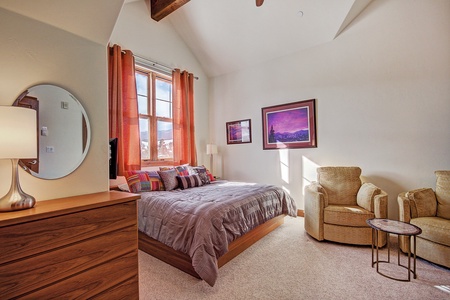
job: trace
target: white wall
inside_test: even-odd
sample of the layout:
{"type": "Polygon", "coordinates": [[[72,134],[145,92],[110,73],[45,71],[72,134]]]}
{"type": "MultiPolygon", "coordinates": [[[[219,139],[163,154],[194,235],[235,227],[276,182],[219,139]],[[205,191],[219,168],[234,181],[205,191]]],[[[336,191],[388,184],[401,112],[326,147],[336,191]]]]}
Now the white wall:
{"type": "MultiPolygon", "coordinates": [[[[37,201],[67,196],[104,191],[109,189],[108,172],[107,83],[107,65],[105,45],[101,45],[56,28],[5,10],[0,8],[0,55],[1,59],[0,76],[0,105],[11,105],[22,92],[32,86],[44,83],[57,85],[71,92],[83,105],[91,122],[92,136],[90,148],[85,160],[78,169],[68,176],[57,180],[44,180],[36,178],[20,170],[20,181],[24,191],[36,197],[37,201]]],[[[6,160],[0,160],[0,197],[7,193],[10,185],[11,171],[11,163],[6,160]]]]}
{"type": "Polygon", "coordinates": [[[434,170],[450,168],[450,0],[420,1],[398,0],[380,0],[374,2],[336,39],[326,44],[241,71],[211,79],[211,100],[210,107],[211,133],[219,147],[222,158],[223,176],[228,179],[269,183],[285,186],[296,200],[299,209],[303,209],[303,189],[306,181],[315,179],[315,165],[356,165],[362,168],[364,176],[389,193],[389,216],[398,220],[397,196],[399,192],[417,188],[435,186],[434,170]],[[316,98],[317,134],[318,148],[283,150],[262,150],[261,108],[268,106],[316,98]],[[252,120],[252,144],[226,145],[225,122],[247,118],[252,120]],[[289,178],[286,182],[281,177],[280,168],[282,162],[289,165],[289,178]]]}
{"type": "Polygon", "coordinates": [[[209,141],[208,120],[208,90],[209,80],[203,71],[199,63],[173,28],[168,19],[164,19],[158,22],[151,19],[148,8],[144,1],[138,1],[125,4],[121,11],[110,40],[111,45],[116,44],[120,45],[123,49],[131,50],[134,54],[140,56],[171,68],[177,68],[188,71],[200,78],[194,82],[195,102],[195,125],[197,152],[198,160],[199,164],[207,164],[209,161],[206,155],[206,145],[209,141]]]}

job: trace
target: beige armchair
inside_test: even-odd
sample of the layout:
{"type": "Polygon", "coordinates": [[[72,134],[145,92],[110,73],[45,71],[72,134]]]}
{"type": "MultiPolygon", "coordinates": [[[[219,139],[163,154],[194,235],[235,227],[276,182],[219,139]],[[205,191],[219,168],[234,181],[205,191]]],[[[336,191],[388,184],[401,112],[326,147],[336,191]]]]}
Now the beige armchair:
{"type": "MultiPolygon", "coordinates": [[[[317,182],[313,182],[309,185],[305,187],[305,229],[307,233],[319,241],[326,240],[347,244],[372,245],[372,229],[367,225],[366,220],[372,218],[387,218],[387,209],[388,195],[383,191],[371,183],[362,183],[360,176],[362,170],[358,167],[319,167],[317,170],[317,182]]],[[[383,247],[386,243],[386,233],[379,234],[378,246],[383,247]]]]}
{"type": "MultiPolygon", "coordinates": [[[[422,232],[416,239],[416,254],[420,257],[437,264],[450,268],[450,171],[436,171],[436,192],[429,188],[423,188],[401,193],[398,195],[399,215],[399,220],[405,222],[413,224],[421,228],[422,232]]],[[[400,236],[400,249],[404,252],[408,252],[409,240],[405,237],[400,236]]]]}

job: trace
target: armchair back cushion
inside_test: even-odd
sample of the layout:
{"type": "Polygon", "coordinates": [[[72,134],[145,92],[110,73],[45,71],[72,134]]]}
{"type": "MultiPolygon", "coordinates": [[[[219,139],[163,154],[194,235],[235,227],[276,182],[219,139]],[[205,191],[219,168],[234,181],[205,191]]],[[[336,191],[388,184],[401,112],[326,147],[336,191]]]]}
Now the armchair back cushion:
{"type": "Polygon", "coordinates": [[[437,178],[436,185],[436,197],[438,202],[437,207],[437,216],[447,219],[450,219],[450,171],[436,171],[435,173],[437,178]]]}
{"type": "Polygon", "coordinates": [[[374,212],[374,198],[375,196],[380,194],[381,193],[381,189],[380,189],[373,184],[371,183],[363,183],[360,188],[357,194],[357,205],[371,212],[374,212]]]}
{"type": "Polygon", "coordinates": [[[356,205],[356,198],[358,191],[361,186],[361,178],[360,180],[361,170],[359,167],[319,167],[317,170],[317,178],[320,185],[326,190],[328,197],[328,204],[356,205]]]}
{"type": "Polygon", "coordinates": [[[432,217],[436,216],[437,207],[437,203],[436,198],[434,191],[430,188],[422,188],[420,189],[413,190],[406,193],[406,197],[410,200],[411,216],[412,218],[425,217],[432,217]]]}

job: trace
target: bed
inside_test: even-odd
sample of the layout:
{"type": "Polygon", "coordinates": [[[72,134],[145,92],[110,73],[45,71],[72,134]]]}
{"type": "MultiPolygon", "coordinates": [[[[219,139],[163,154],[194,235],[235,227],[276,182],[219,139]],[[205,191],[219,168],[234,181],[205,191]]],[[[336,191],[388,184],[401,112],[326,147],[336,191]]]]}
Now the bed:
{"type": "Polygon", "coordinates": [[[295,217],[297,212],[295,202],[289,194],[281,188],[270,185],[223,181],[214,181],[213,183],[193,188],[161,191],[142,192],[138,205],[139,239],[139,249],[168,263],[191,275],[206,281],[211,286],[215,285],[218,275],[218,269],[258,240],[282,224],[286,215],[295,217]]]}

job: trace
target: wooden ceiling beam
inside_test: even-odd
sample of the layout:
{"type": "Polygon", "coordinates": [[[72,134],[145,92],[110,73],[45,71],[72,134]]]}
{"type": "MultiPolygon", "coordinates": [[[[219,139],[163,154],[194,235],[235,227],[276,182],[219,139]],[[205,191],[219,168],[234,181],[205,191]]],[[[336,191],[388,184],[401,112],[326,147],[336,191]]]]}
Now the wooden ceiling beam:
{"type": "Polygon", "coordinates": [[[150,0],[150,6],[151,18],[155,20],[155,21],[159,21],[183,5],[190,1],[191,0],[150,0]]]}

